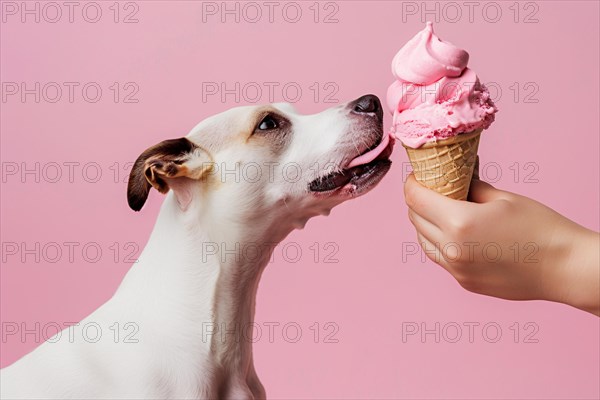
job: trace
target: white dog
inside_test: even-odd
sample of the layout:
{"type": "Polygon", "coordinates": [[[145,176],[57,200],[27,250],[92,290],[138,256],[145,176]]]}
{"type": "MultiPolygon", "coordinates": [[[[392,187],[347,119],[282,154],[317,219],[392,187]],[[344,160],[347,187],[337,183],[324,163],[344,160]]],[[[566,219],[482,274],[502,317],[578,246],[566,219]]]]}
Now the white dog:
{"type": "Polygon", "coordinates": [[[368,95],[313,115],[298,115],[289,104],[239,107],[209,118],[199,124],[184,138],[165,141],[144,151],[135,162],[130,177],[127,196],[130,207],[137,211],[142,208],[152,187],[167,195],[148,243],[112,298],[81,322],[101,327],[104,334],[95,340],[68,340],[65,333],[59,341],[51,339],[1,372],[1,398],[104,399],[254,399],[265,398],[265,391],[254,370],[251,341],[239,337],[253,322],[258,281],[275,245],[294,229],[304,227],[308,219],[317,215],[326,215],[339,203],[367,192],[379,182],[389,169],[393,140],[382,131],[382,106],[376,96],[368,95]],[[110,331],[116,325],[136,328],[135,341],[127,341],[110,331]]]}

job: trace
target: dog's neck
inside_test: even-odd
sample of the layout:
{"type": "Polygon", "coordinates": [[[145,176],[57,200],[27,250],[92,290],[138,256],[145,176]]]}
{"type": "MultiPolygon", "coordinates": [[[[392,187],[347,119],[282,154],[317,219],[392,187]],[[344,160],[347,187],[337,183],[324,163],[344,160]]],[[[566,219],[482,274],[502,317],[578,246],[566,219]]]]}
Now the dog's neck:
{"type": "Polygon", "coordinates": [[[165,200],[153,231],[146,247],[140,256],[139,262],[131,269],[118,292],[133,293],[146,292],[152,299],[157,308],[151,311],[164,320],[158,323],[173,328],[167,333],[182,340],[181,345],[190,345],[190,355],[196,351],[195,357],[205,360],[190,360],[194,363],[209,362],[205,369],[214,371],[213,376],[208,377],[210,389],[201,389],[220,398],[234,397],[263,397],[264,391],[254,371],[252,352],[253,325],[256,293],[261,274],[269,261],[275,245],[300,223],[284,218],[271,223],[264,217],[258,217],[256,221],[210,221],[203,212],[193,209],[182,211],[170,193],[165,200]]]}

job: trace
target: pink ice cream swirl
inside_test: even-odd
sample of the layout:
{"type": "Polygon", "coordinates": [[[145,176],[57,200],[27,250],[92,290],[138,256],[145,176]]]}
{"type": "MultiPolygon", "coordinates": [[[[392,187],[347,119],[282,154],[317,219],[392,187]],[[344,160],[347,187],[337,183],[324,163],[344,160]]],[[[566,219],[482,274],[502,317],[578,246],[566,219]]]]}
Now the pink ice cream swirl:
{"type": "Polygon", "coordinates": [[[445,139],[481,128],[487,129],[493,121],[497,109],[490,97],[489,91],[479,80],[476,74],[467,67],[469,55],[466,51],[442,40],[433,33],[432,22],[427,22],[426,27],[401,48],[392,61],[392,71],[397,80],[388,88],[387,103],[393,115],[392,133],[408,147],[417,148],[426,143],[445,139]]]}

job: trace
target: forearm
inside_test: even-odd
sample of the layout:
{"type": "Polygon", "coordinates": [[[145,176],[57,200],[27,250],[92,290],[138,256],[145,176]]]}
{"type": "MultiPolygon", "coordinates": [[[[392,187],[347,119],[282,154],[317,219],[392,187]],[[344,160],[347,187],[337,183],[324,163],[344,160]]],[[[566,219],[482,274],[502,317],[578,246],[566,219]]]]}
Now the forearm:
{"type": "Polygon", "coordinates": [[[556,284],[561,286],[556,292],[561,293],[563,298],[560,301],[577,308],[591,313],[600,316],[600,234],[581,227],[572,239],[571,248],[566,258],[563,259],[564,265],[558,267],[561,272],[556,284]]]}

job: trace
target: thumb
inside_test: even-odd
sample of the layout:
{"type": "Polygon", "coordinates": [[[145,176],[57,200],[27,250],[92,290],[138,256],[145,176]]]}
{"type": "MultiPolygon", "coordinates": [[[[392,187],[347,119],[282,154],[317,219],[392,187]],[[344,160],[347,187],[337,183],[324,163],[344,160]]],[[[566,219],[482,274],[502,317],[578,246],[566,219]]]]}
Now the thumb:
{"type": "Polygon", "coordinates": [[[480,162],[479,155],[476,156],[476,157],[473,174],[472,179],[476,179],[479,180],[480,178],[480,171],[479,173],[480,162]]]}
{"type": "Polygon", "coordinates": [[[480,159],[478,155],[477,155],[474,168],[473,177],[471,181],[468,197],[469,201],[477,203],[484,203],[498,199],[503,197],[503,191],[497,189],[491,185],[485,182],[481,181],[479,175],[480,159]]]}
{"type": "Polygon", "coordinates": [[[500,198],[504,198],[504,191],[497,189],[491,185],[478,179],[473,179],[471,183],[468,200],[472,202],[479,203],[484,203],[492,201],[500,198]]]}

